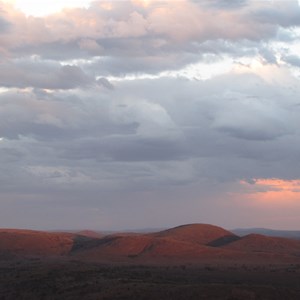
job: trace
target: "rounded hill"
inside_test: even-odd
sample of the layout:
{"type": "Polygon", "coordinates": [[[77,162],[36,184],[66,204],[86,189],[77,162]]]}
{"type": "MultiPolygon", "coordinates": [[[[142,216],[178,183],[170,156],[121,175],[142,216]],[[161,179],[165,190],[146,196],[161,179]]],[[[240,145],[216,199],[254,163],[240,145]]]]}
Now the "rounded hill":
{"type": "Polygon", "coordinates": [[[186,224],[188,225],[183,225],[155,233],[150,235],[155,237],[159,237],[170,238],[182,241],[190,242],[199,244],[203,245],[207,245],[216,241],[221,240],[225,238],[236,237],[233,233],[222,228],[217,226],[206,224],[186,224]]]}

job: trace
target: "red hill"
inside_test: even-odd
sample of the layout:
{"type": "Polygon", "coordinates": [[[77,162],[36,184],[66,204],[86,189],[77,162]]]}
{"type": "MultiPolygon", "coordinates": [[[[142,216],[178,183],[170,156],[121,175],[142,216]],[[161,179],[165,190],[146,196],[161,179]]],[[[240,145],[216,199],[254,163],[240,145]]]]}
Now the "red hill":
{"type": "Polygon", "coordinates": [[[205,245],[227,238],[237,238],[237,236],[230,232],[220,227],[212,225],[206,224],[187,224],[189,225],[184,225],[173,228],[156,233],[152,234],[152,236],[157,237],[165,237],[170,238],[181,241],[196,243],[201,245],[205,245]]]}

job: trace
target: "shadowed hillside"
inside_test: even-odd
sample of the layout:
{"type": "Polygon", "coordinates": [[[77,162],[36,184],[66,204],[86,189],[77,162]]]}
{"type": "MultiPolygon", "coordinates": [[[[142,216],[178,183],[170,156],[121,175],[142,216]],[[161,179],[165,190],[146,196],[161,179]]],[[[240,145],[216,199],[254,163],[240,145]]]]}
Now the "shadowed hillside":
{"type": "Polygon", "coordinates": [[[98,232],[90,230],[84,230],[76,232],[77,235],[86,236],[86,237],[95,238],[102,238],[104,235],[98,232]]]}

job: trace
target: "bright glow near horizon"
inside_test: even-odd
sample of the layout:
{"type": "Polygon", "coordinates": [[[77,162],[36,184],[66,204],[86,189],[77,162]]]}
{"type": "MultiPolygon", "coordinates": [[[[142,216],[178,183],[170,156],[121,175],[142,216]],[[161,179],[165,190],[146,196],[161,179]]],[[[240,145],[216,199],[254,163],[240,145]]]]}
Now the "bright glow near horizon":
{"type": "Polygon", "coordinates": [[[292,205],[299,201],[300,185],[300,180],[286,180],[276,178],[272,178],[268,179],[255,179],[253,185],[245,181],[239,182],[245,187],[247,191],[244,195],[244,198],[255,199],[256,203],[266,204],[279,205],[279,206],[292,205]]]}
{"type": "Polygon", "coordinates": [[[91,1],[89,0],[45,0],[41,1],[37,0],[4,0],[4,2],[7,2],[12,4],[23,12],[27,15],[36,16],[43,16],[55,13],[60,11],[64,9],[64,8],[79,7],[88,7],[91,1]]]}

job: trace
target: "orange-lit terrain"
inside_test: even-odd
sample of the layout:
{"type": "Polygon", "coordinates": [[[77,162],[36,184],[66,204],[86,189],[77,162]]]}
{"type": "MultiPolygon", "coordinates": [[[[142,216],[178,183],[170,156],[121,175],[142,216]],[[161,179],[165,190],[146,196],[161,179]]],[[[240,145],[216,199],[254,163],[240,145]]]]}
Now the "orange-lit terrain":
{"type": "Polygon", "coordinates": [[[222,262],[232,261],[260,263],[264,260],[285,262],[294,261],[300,263],[300,241],[291,239],[271,237],[255,234],[251,234],[244,237],[240,237],[228,231],[216,226],[204,224],[190,224],[154,233],[144,234],[120,233],[103,236],[93,231],[83,231],[76,233],[56,233],[26,230],[0,229],[0,252],[2,256],[7,255],[19,257],[33,256],[40,257],[60,257],[84,260],[107,262],[154,263],[174,263],[179,262],[204,263],[210,260],[222,262]]]}
{"type": "Polygon", "coordinates": [[[202,224],[190,224],[158,232],[143,234],[119,233],[103,236],[97,232],[85,231],[74,233],[64,233],[9,229],[0,229],[0,265],[1,269],[0,286],[0,299],[202,299],[281,299],[274,296],[288,294],[287,299],[299,299],[300,293],[298,282],[300,275],[300,240],[272,237],[255,234],[251,234],[241,237],[217,226],[202,224]]]}
{"type": "Polygon", "coordinates": [[[0,232],[0,248],[1,254],[19,255],[23,256],[24,255],[41,255],[45,256],[50,255],[56,255],[58,256],[63,255],[67,255],[71,251],[74,240],[74,235],[67,233],[54,233],[26,230],[2,229],[0,232]]]}

